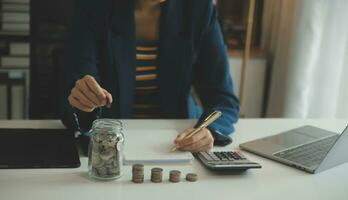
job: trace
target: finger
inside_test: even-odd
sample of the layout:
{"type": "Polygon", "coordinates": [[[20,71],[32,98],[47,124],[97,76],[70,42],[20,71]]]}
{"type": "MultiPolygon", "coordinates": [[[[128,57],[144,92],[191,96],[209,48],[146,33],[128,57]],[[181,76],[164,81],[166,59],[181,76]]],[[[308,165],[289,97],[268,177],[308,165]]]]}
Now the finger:
{"type": "Polygon", "coordinates": [[[106,105],[107,107],[111,107],[111,105],[113,101],[112,95],[106,90],[104,88],[103,91],[106,96],[106,105]]]}
{"type": "Polygon", "coordinates": [[[190,144],[185,146],[181,146],[180,149],[181,150],[187,151],[196,152],[208,149],[207,147],[209,147],[209,148],[213,146],[213,139],[212,141],[211,137],[207,136],[208,137],[203,138],[195,143],[190,144]]]}
{"type": "Polygon", "coordinates": [[[193,131],[195,129],[190,128],[185,130],[181,133],[179,134],[178,135],[175,140],[176,145],[177,144],[185,137],[193,131]]]}
{"type": "Polygon", "coordinates": [[[90,89],[97,97],[102,104],[103,105],[107,104],[106,103],[106,96],[103,91],[103,90],[99,85],[95,79],[91,76],[88,75],[84,77],[84,79],[87,85],[90,89]]]}
{"type": "Polygon", "coordinates": [[[99,106],[102,102],[100,102],[96,95],[91,91],[90,90],[86,83],[82,80],[80,80],[76,82],[76,87],[86,96],[91,100],[94,104],[99,106]]]}
{"type": "Polygon", "coordinates": [[[211,151],[213,148],[213,144],[207,144],[207,145],[200,147],[193,151],[194,152],[204,152],[211,151]]]}
{"type": "Polygon", "coordinates": [[[192,136],[191,137],[182,139],[179,143],[180,146],[187,146],[191,144],[193,144],[197,142],[210,135],[210,133],[206,130],[204,129],[200,131],[192,136]]]}
{"type": "Polygon", "coordinates": [[[68,98],[69,103],[74,107],[82,111],[87,112],[91,112],[94,110],[92,109],[87,107],[82,104],[76,99],[70,95],[68,98]]]}
{"type": "Polygon", "coordinates": [[[79,89],[75,88],[73,88],[71,93],[74,98],[76,99],[81,103],[86,106],[90,108],[93,108],[97,106],[98,105],[96,105],[85,96],[79,89]]]}
{"type": "Polygon", "coordinates": [[[180,145],[180,149],[187,150],[185,151],[190,151],[194,149],[198,148],[207,144],[208,142],[207,137],[208,139],[208,136],[201,139],[202,140],[197,141],[194,143],[180,145]]]}

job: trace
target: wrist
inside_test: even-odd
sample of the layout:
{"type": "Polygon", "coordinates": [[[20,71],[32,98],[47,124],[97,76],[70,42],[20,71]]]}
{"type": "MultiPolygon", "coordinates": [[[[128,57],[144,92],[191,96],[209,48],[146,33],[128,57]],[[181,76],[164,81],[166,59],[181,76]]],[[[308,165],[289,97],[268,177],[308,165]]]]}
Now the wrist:
{"type": "Polygon", "coordinates": [[[210,132],[212,135],[214,139],[214,145],[219,146],[225,146],[232,143],[232,138],[223,134],[219,131],[211,127],[207,127],[207,128],[210,132]]]}

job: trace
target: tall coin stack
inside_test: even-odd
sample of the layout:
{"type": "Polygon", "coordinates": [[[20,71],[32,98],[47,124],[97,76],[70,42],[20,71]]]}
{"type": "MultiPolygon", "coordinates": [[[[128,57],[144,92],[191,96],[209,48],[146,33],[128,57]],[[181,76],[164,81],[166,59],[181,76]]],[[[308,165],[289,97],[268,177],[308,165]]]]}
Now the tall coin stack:
{"type": "Polygon", "coordinates": [[[135,183],[143,183],[144,181],[144,165],[142,164],[134,164],[132,167],[132,181],[135,183]]]}
{"type": "Polygon", "coordinates": [[[155,183],[159,183],[162,182],[163,170],[164,169],[158,168],[152,168],[151,173],[151,181],[155,183]]]}
{"type": "Polygon", "coordinates": [[[180,182],[181,176],[181,172],[177,170],[171,170],[169,176],[169,181],[175,183],[180,182]]]}

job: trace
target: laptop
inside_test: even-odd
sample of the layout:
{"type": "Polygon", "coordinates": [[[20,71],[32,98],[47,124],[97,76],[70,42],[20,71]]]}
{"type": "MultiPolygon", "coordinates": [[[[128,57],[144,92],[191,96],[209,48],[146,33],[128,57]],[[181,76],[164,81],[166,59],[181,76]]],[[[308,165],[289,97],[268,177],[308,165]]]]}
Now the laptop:
{"type": "Polygon", "coordinates": [[[79,154],[78,153],[73,135],[70,131],[63,129],[0,129],[0,169],[38,168],[75,168],[80,166],[79,154]]]}
{"type": "Polygon", "coordinates": [[[348,157],[347,153],[348,149],[348,127],[340,134],[339,134],[311,126],[305,126],[272,136],[259,139],[241,144],[239,148],[256,154],[308,172],[314,174],[342,164],[348,161],[348,157]]]}

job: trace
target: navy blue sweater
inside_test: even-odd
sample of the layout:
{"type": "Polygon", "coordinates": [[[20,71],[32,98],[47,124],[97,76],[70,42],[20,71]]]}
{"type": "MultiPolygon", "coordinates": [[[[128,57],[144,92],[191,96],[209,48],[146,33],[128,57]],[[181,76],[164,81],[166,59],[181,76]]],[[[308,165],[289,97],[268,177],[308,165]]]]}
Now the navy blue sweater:
{"type": "MultiPolygon", "coordinates": [[[[222,111],[222,117],[213,123],[209,128],[217,140],[221,139],[219,135],[227,136],[234,132],[234,125],[239,117],[239,101],[234,93],[232,81],[230,75],[226,46],[225,46],[215,7],[211,0],[167,0],[163,5],[160,28],[159,51],[159,58],[158,63],[159,67],[160,103],[161,116],[168,119],[199,118],[198,123],[213,111],[218,110],[222,111]],[[200,99],[202,107],[198,105],[191,96],[192,87],[200,99]]],[[[136,56],[136,46],[134,8],[132,1],[118,0],[77,0],[76,7],[69,40],[64,82],[64,87],[62,103],[62,121],[68,128],[77,129],[73,114],[74,110],[68,103],[67,98],[72,88],[77,80],[88,74],[94,76],[102,87],[109,91],[113,96],[114,101],[110,109],[103,109],[90,113],[78,112],[79,119],[81,128],[89,129],[92,122],[96,117],[111,118],[132,118],[134,97],[136,56]]]]}

